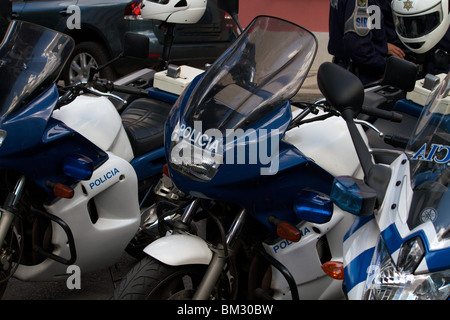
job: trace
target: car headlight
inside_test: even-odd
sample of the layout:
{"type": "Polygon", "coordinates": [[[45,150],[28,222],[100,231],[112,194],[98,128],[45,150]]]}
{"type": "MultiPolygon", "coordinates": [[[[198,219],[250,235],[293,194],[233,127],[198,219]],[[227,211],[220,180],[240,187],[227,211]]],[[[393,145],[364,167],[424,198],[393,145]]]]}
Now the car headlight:
{"type": "Polygon", "coordinates": [[[426,300],[447,299],[450,294],[450,270],[447,270],[424,274],[414,274],[415,270],[423,258],[425,253],[423,244],[420,237],[414,237],[405,242],[400,250],[397,264],[394,263],[382,239],[380,239],[374,254],[371,265],[368,271],[368,276],[366,281],[364,298],[372,300],[426,300]]]}

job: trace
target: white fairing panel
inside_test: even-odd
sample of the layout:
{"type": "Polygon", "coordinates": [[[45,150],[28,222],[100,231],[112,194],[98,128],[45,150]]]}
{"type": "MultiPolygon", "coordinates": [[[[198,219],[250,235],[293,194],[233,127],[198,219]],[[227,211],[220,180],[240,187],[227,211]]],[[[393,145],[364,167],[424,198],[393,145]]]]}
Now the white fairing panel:
{"type": "Polygon", "coordinates": [[[166,264],[174,266],[193,264],[202,264],[206,265],[209,264],[212,258],[212,252],[205,241],[201,238],[190,234],[173,234],[168,236],[160,238],[149,244],[144,250],[145,253],[154,258],[166,264]]]}
{"type": "MultiPolygon", "coordinates": [[[[63,220],[70,228],[74,236],[77,258],[74,265],[78,266],[83,273],[111,266],[120,258],[129,242],[137,231],[140,223],[140,210],[139,206],[136,174],[129,162],[109,152],[109,159],[96,170],[89,181],[83,181],[76,186],[74,198],[70,199],[60,199],[46,207],[47,211],[63,220]]],[[[14,276],[23,280],[55,280],[66,276],[68,266],[49,259],[36,266],[28,266],[20,265],[14,276]]],[[[69,259],[70,254],[66,234],[58,224],[52,222],[52,236],[53,254],[69,259]]]]}
{"type": "MultiPolygon", "coordinates": [[[[313,160],[320,166],[335,176],[346,175],[362,178],[363,174],[360,164],[345,121],[339,117],[332,117],[325,120],[305,124],[287,131],[283,140],[293,145],[305,155],[313,160]]],[[[361,136],[365,137],[365,133],[361,136]]]]}
{"type": "Polygon", "coordinates": [[[112,103],[105,97],[90,96],[86,95],[80,95],[72,102],[54,111],[53,118],[63,122],[72,129],[76,131],[105,151],[110,151],[129,161],[134,158],[132,148],[122,124],[121,117],[112,103]]]}
{"type": "MultiPolygon", "coordinates": [[[[321,267],[322,263],[319,250],[324,244],[318,245],[321,238],[326,236],[326,240],[330,255],[330,261],[343,261],[343,238],[346,232],[353,222],[355,217],[334,206],[332,219],[328,222],[323,224],[316,224],[304,221],[300,223],[297,227],[301,232],[302,236],[299,242],[293,242],[279,237],[278,242],[271,244],[264,243],[263,245],[267,253],[283,264],[290,272],[295,280],[298,288],[300,299],[309,300],[332,299],[344,299],[344,294],[342,288],[342,280],[335,280],[325,274],[321,267]]],[[[288,283],[282,274],[274,268],[272,268],[272,277],[271,288],[273,291],[275,299],[292,299],[288,283]]]]}

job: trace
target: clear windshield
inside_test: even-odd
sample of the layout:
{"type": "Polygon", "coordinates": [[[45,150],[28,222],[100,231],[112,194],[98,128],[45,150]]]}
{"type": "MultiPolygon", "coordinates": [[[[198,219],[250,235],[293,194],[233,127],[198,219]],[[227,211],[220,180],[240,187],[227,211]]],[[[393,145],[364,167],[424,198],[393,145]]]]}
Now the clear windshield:
{"type": "Polygon", "coordinates": [[[53,82],[57,80],[62,69],[73,49],[74,44],[72,39],[66,35],[40,26],[20,21],[12,21],[3,41],[0,45],[0,116],[3,117],[15,112],[28,103],[50,86],[53,82]]]}
{"type": "Polygon", "coordinates": [[[308,31],[287,21],[271,17],[262,16],[255,19],[240,36],[230,49],[208,71],[196,87],[189,101],[183,117],[187,124],[193,126],[195,121],[201,121],[203,130],[217,129],[224,133],[226,129],[242,129],[249,126],[276,109],[283,103],[297,93],[307,75],[316,53],[317,45],[315,37],[308,31]]]}
{"type": "Polygon", "coordinates": [[[450,191],[449,187],[450,177],[450,99],[449,93],[450,89],[449,74],[434,94],[433,98],[423,111],[409,144],[408,148],[413,155],[411,159],[411,169],[414,194],[408,220],[408,224],[411,230],[419,225],[432,223],[437,234],[439,240],[450,238],[449,226],[450,222],[450,191]]]}

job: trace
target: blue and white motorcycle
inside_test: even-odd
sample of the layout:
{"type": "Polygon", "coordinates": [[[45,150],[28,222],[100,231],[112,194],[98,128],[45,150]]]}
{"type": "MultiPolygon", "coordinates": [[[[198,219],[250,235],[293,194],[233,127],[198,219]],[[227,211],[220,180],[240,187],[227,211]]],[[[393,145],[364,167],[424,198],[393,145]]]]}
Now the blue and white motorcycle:
{"type": "MultiPolygon", "coordinates": [[[[337,299],[344,298],[341,279],[328,277],[324,271],[333,273],[334,261],[342,261],[342,238],[355,219],[331,202],[330,193],[334,177],[343,174],[362,179],[363,172],[344,121],[335,110],[319,103],[309,104],[296,104],[290,100],[298,91],[307,75],[317,50],[317,41],[312,33],[290,22],[272,17],[262,16],[254,19],[228,51],[200,78],[195,79],[177,101],[167,121],[165,145],[171,179],[179,189],[194,198],[165,237],[159,238],[143,250],[148,256],[140,261],[128,274],[114,292],[114,299],[337,299]],[[315,216],[315,222],[307,222],[310,216],[315,216]],[[300,108],[293,112],[292,107],[300,108]]],[[[358,124],[358,128],[364,136],[364,130],[358,124]]]]}
{"type": "Polygon", "coordinates": [[[438,88],[432,93],[431,100],[422,111],[405,151],[381,150],[372,150],[372,155],[361,141],[361,136],[355,129],[351,113],[357,112],[361,105],[362,88],[358,86],[358,79],[347,75],[333,66],[327,65],[323,69],[334,69],[335,80],[320,75],[325,70],[319,70],[319,86],[327,99],[345,115],[357,151],[365,173],[364,180],[346,176],[336,178],[331,193],[331,198],[342,210],[354,214],[357,218],[345,236],[344,246],[345,285],[349,299],[448,299],[450,295],[450,239],[449,226],[450,192],[449,188],[450,176],[450,153],[449,138],[450,100],[448,96],[450,87],[450,75],[446,76],[438,88]],[[374,152],[389,152],[397,157],[391,164],[375,163],[371,157],[374,152]],[[350,96],[344,97],[337,90],[346,88],[350,96]]]}
{"type": "Polygon", "coordinates": [[[107,267],[115,263],[126,248],[137,254],[141,252],[141,240],[148,244],[159,232],[144,232],[152,229],[160,210],[170,209],[173,215],[178,195],[182,196],[162,174],[165,161],[163,142],[165,120],[178,94],[150,88],[143,89],[134,85],[147,77],[145,69],[120,80],[121,85],[92,78],[67,88],[59,88],[56,83],[59,75],[74,46],[74,41],[68,36],[40,26],[20,21],[12,21],[0,49],[0,174],[2,178],[0,197],[2,203],[0,221],[1,293],[5,289],[8,279],[12,276],[25,281],[51,281],[66,278],[68,265],[76,264],[83,273],[107,267]],[[110,99],[114,99],[127,106],[120,114],[110,99]],[[136,97],[131,104],[110,91],[136,97]],[[170,207],[163,201],[157,208],[152,204],[156,197],[170,201],[170,207]],[[135,239],[136,234],[146,239],[135,239]]]}

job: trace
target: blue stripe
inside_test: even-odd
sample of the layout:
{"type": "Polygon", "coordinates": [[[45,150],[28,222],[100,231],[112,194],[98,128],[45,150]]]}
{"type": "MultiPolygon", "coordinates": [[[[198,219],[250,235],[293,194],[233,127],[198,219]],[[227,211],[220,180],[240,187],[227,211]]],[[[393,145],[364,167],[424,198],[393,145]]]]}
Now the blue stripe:
{"type": "Polygon", "coordinates": [[[357,216],[354,221],[352,225],[347,232],[344,237],[344,241],[350,237],[353,234],[359,230],[357,229],[359,229],[368,222],[372,220],[375,217],[372,215],[368,216],[357,216]]]}
{"type": "Polygon", "coordinates": [[[432,272],[444,270],[449,269],[450,263],[450,248],[446,248],[440,250],[430,251],[426,253],[425,257],[429,271],[432,272]]]}
{"type": "Polygon", "coordinates": [[[392,254],[401,247],[404,242],[414,237],[419,236],[422,238],[425,248],[426,252],[425,257],[427,263],[428,269],[431,272],[439,271],[449,269],[450,263],[450,248],[446,248],[438,250],[429,250],[429,246],[428,239],[425,234],[423,230],[421,230],[415,233],[410,235],[403,239],[400,235],[397,229],[393,223],[389,227],[384,230],[381,234],[387,247],[390,254],[392,254]]]}
{"type": "Polygon", "coordinates": [[[381,232],[381,235],[388,250],[391,255],[397,250],[400,248],[404,241],[400,235],[396,227],[395,228],[395,224],[390,224],[386,229],[381,232]]]}
{"type": "Polygon", "coordinates": [[[367,270],[371,262],[375,249],[375,247],[373,247],[363,252],[354,259],[344,269],[344,276],[346,288],[347,292],[351,291],[353,288],[361,282],[367,280],[367,270]]]}

